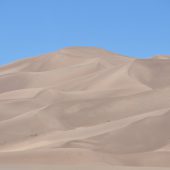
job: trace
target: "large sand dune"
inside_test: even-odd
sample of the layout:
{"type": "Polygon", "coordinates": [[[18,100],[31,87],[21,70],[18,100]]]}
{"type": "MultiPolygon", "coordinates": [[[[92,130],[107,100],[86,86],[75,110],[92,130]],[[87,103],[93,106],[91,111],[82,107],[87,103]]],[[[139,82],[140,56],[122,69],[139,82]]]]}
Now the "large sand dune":
{"type": "Polygon", "coordinates": [[[61,165],[68,166],[67,168],[74,169],[72,166],[84,165],[84,169],[88,168],[95,169],[92,167],[109,167],[122,166],[122,168],[127,166],[144,167],[151,167],[170,168],[170,56],[157,56],[150,59],[136,59],[111,53],[101,49],[90,47],[70,47],[57,52],[33,58],[25,59],[0,68],[0,165],[35,165],[52,164],[57,166],[61,165]]]}

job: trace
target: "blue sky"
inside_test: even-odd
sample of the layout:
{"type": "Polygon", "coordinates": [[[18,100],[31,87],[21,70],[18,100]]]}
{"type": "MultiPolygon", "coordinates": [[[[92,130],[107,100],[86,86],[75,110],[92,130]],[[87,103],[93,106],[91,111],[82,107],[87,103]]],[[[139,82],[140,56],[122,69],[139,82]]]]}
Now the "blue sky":
{"type": "Polygon", "coordinates": [[[40,55],[41,54],[55,51],[64,47],[71,46],[94,46],[106,49],[118,53],[134,57],[145,58],[158,54],[170,54],[170,0],[0,0],[0,64],[5,64],[21,58],[40,55]]]}

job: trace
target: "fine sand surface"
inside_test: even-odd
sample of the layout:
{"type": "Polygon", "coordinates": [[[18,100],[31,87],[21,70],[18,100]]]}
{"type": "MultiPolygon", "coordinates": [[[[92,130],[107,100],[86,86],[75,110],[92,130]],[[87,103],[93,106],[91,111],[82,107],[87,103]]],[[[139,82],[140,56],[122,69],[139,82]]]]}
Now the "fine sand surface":
{"type": "Polygon", "coordinates": [[[149,59],[136,59],[109,52],[102,49],[91,47],[69,47],[56,52],[37,57],[25,59],[2,67],[0,67],[0,170],[25,170],[29,169],[36,170],[58,169],[63,170],[107,169],[122,170],[166,170],[170,169],[170,56],[163,56],[159,55],[149,59]]]}

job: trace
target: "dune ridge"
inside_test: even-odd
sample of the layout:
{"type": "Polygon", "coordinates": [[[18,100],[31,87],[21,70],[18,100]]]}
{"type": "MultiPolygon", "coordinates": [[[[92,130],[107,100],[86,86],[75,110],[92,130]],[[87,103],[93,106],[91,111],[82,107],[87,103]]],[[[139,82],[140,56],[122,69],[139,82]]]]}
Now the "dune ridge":
{"type": "Polygon", "coordinates": [[[96,164],[101,163],[110,166],[164,167],[170,167],[170,122],[170,60],[169,56],[158,56],[148,59],[136,59],[114,53],[101,49],[93,47],[69,47],[56,52],[32,58],[25,59],[2,67],[0,67],[0,164],[65,164],[96,164]]]}

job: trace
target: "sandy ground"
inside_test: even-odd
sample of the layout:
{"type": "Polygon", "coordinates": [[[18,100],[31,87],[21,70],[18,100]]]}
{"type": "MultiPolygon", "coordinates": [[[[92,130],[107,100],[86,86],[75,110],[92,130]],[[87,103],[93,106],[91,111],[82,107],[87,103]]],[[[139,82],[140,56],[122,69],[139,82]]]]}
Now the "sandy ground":
{"type": "Polygon", "coordinates": [[[161,170],[170,168],[170,78],[170,56],[157,56],[150,59],[136,59],[109,52],[102,49],[90,47],[69,47],[56,52],[37,57],[25,59],[2,67],[0,69],[0,169],[34,169],[38,170],[53,169],[96,169],[137,170],[161,170]]]}
{"type": "Polygon", "coordinates": [[[155,167],[149,167],[151,168],[145,167],[120,167],[116,166],[102,165],[74,165],[70,166],[58,165],[53,166],[45,165],[27,165],[23,166],[19,165],[11,165],[9,166],[0,166],[0,170],[30,170],[86,170],[90,168],[90,169],[95,170],[169,170],[169,168],[155,167]]]}

